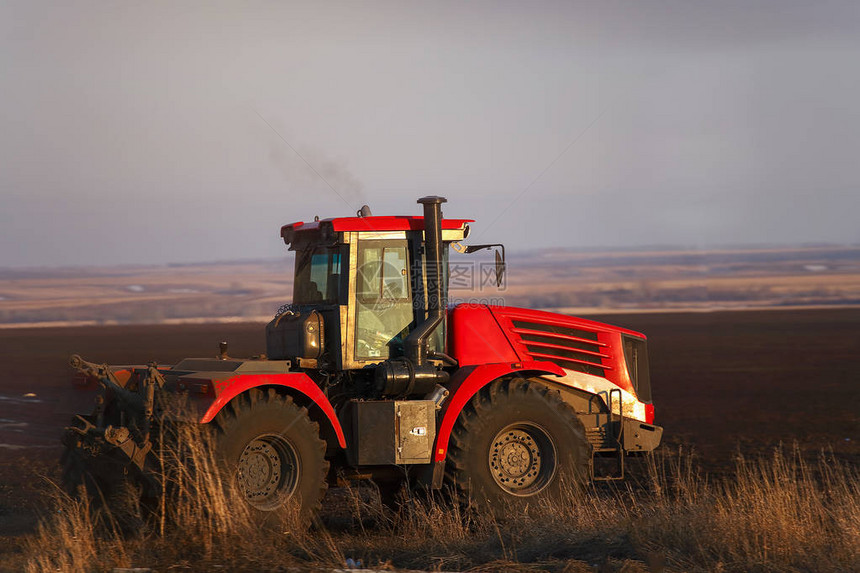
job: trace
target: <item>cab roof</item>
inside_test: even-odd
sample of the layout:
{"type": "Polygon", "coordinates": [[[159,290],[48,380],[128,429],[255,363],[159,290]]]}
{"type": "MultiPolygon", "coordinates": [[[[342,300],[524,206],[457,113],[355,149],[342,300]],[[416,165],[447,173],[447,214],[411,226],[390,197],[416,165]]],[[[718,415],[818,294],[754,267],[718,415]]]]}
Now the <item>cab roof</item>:
{"type": "MultiPolygon", "coordinates": [[[[324,224],[331,224],[333,231],[337,232],[346,231],[417,231],[424,230],[424,216],[369,216],[367,217],[345,217],[331,218],[319,221],[307,222],[297,222],[281,227],[281,233],[282,237],[289,233],[317,230],[324,224]]],[[[442,229],[453,230],[464,229],[466,224],[475,221],[470,219],[448,219],[442,218],[442,229]]]]}

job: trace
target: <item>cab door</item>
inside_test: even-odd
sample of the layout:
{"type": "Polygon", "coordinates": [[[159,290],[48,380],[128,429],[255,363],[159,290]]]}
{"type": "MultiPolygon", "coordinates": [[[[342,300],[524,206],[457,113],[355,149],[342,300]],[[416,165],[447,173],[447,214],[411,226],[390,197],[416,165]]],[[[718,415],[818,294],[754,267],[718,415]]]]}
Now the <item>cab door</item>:
{"type": "Polygon", "coordinates": [[[354,329],[353,359],[356,367],[383,361],[403,354],[403,342],[414,319],[412,292],[410,286],[410,260],[407,239],[359,239],[355,250],[354,329]]]}

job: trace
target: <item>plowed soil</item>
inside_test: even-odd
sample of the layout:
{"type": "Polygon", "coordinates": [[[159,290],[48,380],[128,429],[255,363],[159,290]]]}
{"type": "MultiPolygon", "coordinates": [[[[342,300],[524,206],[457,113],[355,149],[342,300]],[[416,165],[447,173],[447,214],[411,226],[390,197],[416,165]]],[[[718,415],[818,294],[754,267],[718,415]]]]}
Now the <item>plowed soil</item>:
{"type": "MultiPolygon", "coordinates": [[[[736,451],[748,455],[767,454],[775,445],[797,443],[803,452],[814,458],[821,449],[832,449],[836,456],[855,465],[860,461],[860,309],[811,310],[617,315],[590,317],[644,332],[648,335],[656,422],[664,427],[664,447],[692,449],[706,472],[718,473],[731,470],[736,451]]],[[[250,356],[265,351],[264,332],[261,324],[174,326],[129,326],[0,330],[0,545],[33,531],[51,488],[59,477],[60,433],[74,412],[89,412],[93,397],[72,387],[68,356],[77,352],[90,361],[116,364],[173,363],[187,356],[215,356],[220,340],[229,340],[231,356],[250,356]]]]}

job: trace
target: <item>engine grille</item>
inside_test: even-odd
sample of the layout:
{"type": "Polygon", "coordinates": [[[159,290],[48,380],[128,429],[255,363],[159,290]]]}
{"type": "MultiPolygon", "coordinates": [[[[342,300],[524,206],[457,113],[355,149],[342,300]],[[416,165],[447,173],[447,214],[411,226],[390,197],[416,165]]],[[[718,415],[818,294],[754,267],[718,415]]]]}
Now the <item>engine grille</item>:
{"type": "Polygon", "coordinates": [[[513,320],[513,332],[517,334],[531,356],[537,360],[547,360],[555,363],[564,368],[603,377],[609,366],[602,364],[602,359],[608,359],[607,348],[605,344],[598,342],[597,333],[565,326],[545,324],[518,320],[513,320]]]}

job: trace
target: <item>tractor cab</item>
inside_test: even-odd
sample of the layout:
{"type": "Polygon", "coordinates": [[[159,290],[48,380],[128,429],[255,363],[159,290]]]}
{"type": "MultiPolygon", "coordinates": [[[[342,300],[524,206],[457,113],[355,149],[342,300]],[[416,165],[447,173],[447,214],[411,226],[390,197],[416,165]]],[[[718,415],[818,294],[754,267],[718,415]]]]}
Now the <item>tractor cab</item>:
{"type": "MultiPolygon", "coordinates": [[[[408,355],[407,341],[433,312],[445,312],[448,287],[448,248],[451,243],[461,241],[468,235],[470,219],[441,219],[441,198],[429,197],[425,200],[425,216],[373,216],[365,206],[356,216],[295,223],[281,227],[281,237],[296,254],[292,304],[283,306],[267,327],[267,354],[269,358],[291,360],[301,367],[337,370],[356,370],[408,355]],[[428,207],[434,220],[429,233],[424,232],[428,207]],[[427,235],[439,244],[437,248],[428,247],[427,235]]],[[[445,320],[438,320],[419,342],[422,352],[445,352],[445,320]]]]}

